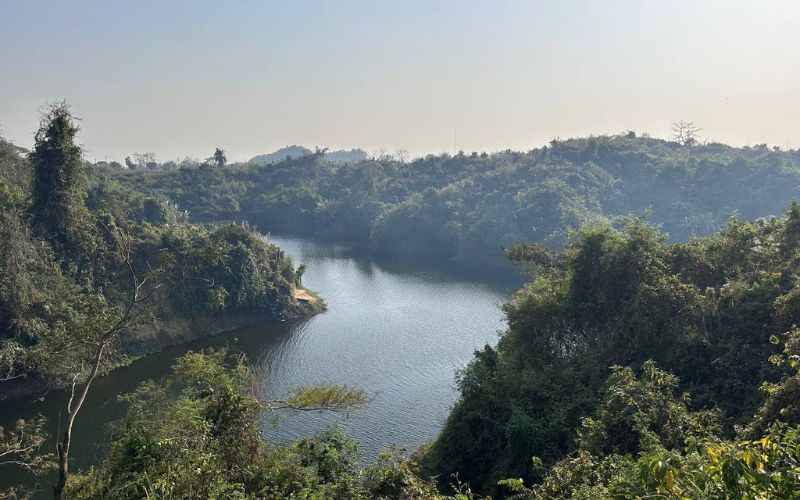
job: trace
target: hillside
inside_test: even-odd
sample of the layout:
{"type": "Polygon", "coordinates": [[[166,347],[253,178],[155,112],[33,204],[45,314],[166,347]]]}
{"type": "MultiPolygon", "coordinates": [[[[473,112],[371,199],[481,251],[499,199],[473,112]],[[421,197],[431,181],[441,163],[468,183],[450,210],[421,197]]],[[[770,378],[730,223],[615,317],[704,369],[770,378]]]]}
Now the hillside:
{"type": "MultiPolygon", "coordinates": [[[[456,473],[481,493],[497,493],[499,480],[519,476],[528,484],[542,481],[547,468],[557,462],[549,480],[563,488],[557,497],[570,498],[569,488],[600,483],[603,476],[617,474],[600,466],[603,458],[614,458],[620,470],[633,470],[635,464],[620,462],[622,455],[635,461],[639,453],[690,452],[693,429],[703,428],[716,437],[696,436],[694,443],[760,435],[777,420],[798,425],[796,378],[779,392],[773,384],[781,380],[780,339],[788,339],[788,374],[796,377],[797,324],[800,320],[798,270],[800,251],[800,205],[792,203],[785,218],[754,222],[733,221],[709,237],[681,244],[667,244],[663,233],[633,218],[616,227],[603,224],[587,225],[572,235],[563,251],[551,251],[535,245],[515,246],[508,255],[531,268],[532,278],[504,308],[509,324],[496,348],[487,345],[457,377],[460,396],[440,435],[422,459],[428,473],[445,479],[456,473]],[[683,392],[692,394],[680,403],[686,410],[711,412],[690,418],[669,414],[679,410],[668,402],[683,392]],[[651,381],[656,387],[634,387],[634,372],[651,381]],[[607,429],[585,418],[602,412],[607,429]],[[655,365],[679,378],[653,372],[655,365]],[[592,474],[581,477],[580,464],[585,460],[585,471],[592,474]],[[541,467],[531,467],[530,457],[536,457],[541,467]],[[565,469],[577,474],[571,480],[565,469]]],[[[683,460],[677,454],[669,464],[683,460]]],[[[709,498],[701,493],[689,498],[709,498]]]]}
{"type": "Polygon", "coordinates": [[[406,163],[389,160],[369,160],[339,165],[328,161],[320,152],[263,166],[234,166],[168,172],[114,173],[118,180],[144,192],[165,195],[199,220],[247,220],[265,231],[343,238],[394,251],[433,252],[450,256],[502,260],[502,248],[521,241],[535,241],[555,248],[565,244],[570,227],[632,213],[646,216],[651,222],[661,225],[672,241],[682,241],[720,229],[734,212],[749,219],[779,214],[784,203],[800,196],[800,152],[761,147],[735,148],[716,143],[692,146],[632,134],[560,140],[533,151],[429,156],[406,163]]]}
{"type": "Polygon", "coordinates": [[[113,340],[113,354],[103,366],[107,368],[168,345],[260,320],[303,316],[323,306],[295,299],[294,294],[301,282],[289,257],[245,224],[228,224],[209,227],[188,223],[185,215],[162,197],[143,195],[95,173],[87,177],[80,149],[71,141],[78,129],[65,104],[50,110],[52,122],[44,123],[37,137],[37,149],[29,154],[0,138],[0,277],[0,399],[51,385],[62,386],[74,363],[84,362],[80,344],[90,345],[91,332],[107,328],[119,333],[113,340]]]}
{"type": "MultiPolygon", "coordinates": [[[[254,156],[247,163],[248,165],[261,166],[280,162],[289,159],[295,159],[310,155],[315,152],[303,146],[293,145],[281,148],[273,152],[254,156]]],[[[333,163],[341,163],[362,161],[367,158],[367,153],[360,149],[347,150],[325,151],[325,159],[333,163]]]]}

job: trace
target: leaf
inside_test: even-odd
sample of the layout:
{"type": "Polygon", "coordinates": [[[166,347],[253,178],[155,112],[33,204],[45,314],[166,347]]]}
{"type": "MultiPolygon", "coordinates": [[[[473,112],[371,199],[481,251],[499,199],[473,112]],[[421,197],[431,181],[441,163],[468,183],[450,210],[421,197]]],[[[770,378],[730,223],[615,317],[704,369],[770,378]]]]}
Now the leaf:
{"type": "Polygon", "coordinates": [[[665,477],[665,480],[667,488],[671,491],[674,491],[674,486],[675,480],[674,475],[672,470],[670,470],[666,473],[665,477]]]}
{"type": "Polygon", "coordinates": [[[523,479],[519,478],[511,478],[507,479],[498,481],[498,485],[505,486],[509,488],[509,490],[516,493],[523,492],[526,490],[523,479]]]}

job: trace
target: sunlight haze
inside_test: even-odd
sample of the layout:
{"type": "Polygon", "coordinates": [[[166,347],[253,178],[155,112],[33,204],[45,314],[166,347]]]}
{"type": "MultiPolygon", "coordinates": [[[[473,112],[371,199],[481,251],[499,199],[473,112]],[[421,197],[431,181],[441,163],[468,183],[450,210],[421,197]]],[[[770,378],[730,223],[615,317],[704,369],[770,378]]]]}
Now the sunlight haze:
{"type": "Polygon", "coordinates": [[[291,144],[334,148],[407,149],[415,155],[463,150],[529,149],[559,138],[635,130],[667,138],[671,121],[688,120],[703,128],[701,139],[739,145],[766,143],[784,147],[800,145],[800,4],[793,2],[529,2],[505,1],[309,2],[100,2],[6,2],[0,20],[0,57],[5,61],[0,86],[0,134],[22,146],[30,148],[37,125],[36,112],[43,103],[66,98],[83,122],[80,138],[88,159],[121,159],[137,151],[154,151],[161,160],[187,156],[207,157],[216,145],[225,147],[232,160],[241,160],[291,144]]]}

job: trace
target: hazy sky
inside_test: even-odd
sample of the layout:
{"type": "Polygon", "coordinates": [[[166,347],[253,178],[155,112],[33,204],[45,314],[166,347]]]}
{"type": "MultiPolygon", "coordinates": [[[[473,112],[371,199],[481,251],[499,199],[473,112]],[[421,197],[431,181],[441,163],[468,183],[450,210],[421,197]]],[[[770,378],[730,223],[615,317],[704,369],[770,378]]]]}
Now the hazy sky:
{"type": "Polygon", "coordinates": [[[667,137],[672,120],[692,120],[703,128],[703,137],[737,145],[764,143],[800,147],[800,1],[548,1],[289,1],[72,1],[0,0],[0,133],[21,146],[30,146],[37,123],[37,110],[44,102],[66,98],[83,121],[81,137],[89,159],[121,159],[134,152],[155,151],[161,161],[187,155],[207,157],[220,145],[236,160],[287,145],[407,149],[416,154],[453,150],[455,126],[459,150],[531,149],[554,138],[635,130],[667,137]]]}

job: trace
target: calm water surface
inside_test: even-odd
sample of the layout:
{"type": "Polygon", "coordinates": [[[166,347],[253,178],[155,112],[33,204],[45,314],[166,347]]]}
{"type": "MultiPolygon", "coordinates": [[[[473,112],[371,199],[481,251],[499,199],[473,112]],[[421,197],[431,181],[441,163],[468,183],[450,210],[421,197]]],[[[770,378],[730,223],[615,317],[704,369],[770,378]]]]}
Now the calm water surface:
{"type": "MultiPolygon", "coordinates": [[[[305,286],[319,293],[328,304],[328,311],[306,320],[261,324],[168,349],[137,361],[97,381],[76,423],[72,453],[75,467],[83,467],[97,462],[105,446],[104,424],[123,411],[115,399],[118,394],[134,389],[141,381],[166,375],[174,359],[187,351],[228,344],[246,354],[255,367],[266,395],[280,398],[293,386],[330,382],[362,387],[376,397],[366,409],[347,415],[311,413],[288,414],[277,423],[276,414],[264,414],[263,431],[265,438],[274,442],[285,442],[320,431],[335,422],[361,443],[364,458],[369,461],[392,442],[412,449],[436,436],[455,398],[454,373],[470,359],[474,349],[497,342],[497,332],[505,327],[500,304],[523,282],[518,271],[420,258],[392,258],[339,245],[292,238],[273,237],[269,240],[281,246],[297,265],[303,262],[309,267],[303,279],[305,286]]],[[[14,419],[44,413],[54,424],[63,408],[65,394],[56,391],[43,397],[29,397],[0,403],[0,425],[9,425],[14,419]]],[[[13,473],[0,469],[0,483],[7,483],[13,473]]]]}

